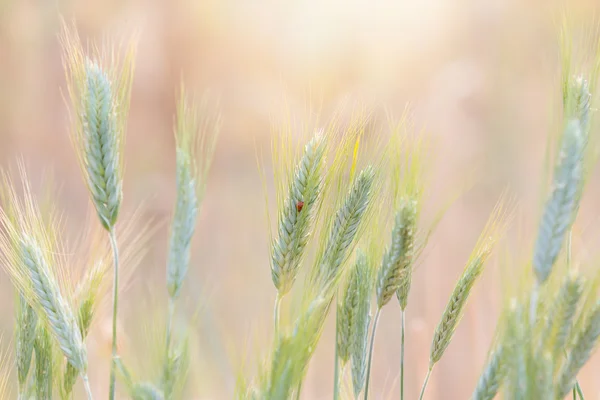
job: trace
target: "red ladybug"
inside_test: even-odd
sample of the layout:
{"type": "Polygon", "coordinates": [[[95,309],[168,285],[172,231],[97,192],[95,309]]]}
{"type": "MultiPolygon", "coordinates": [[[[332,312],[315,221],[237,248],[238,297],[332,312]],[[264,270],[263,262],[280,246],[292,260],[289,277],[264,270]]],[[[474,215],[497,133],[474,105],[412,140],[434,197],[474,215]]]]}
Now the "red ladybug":
{"type": "Polygon", "coordinates": [[[303,208],[304,204],[304,202],[302,201],[298,201],[296,205],[297,212],[301,212],[303,208]]]}

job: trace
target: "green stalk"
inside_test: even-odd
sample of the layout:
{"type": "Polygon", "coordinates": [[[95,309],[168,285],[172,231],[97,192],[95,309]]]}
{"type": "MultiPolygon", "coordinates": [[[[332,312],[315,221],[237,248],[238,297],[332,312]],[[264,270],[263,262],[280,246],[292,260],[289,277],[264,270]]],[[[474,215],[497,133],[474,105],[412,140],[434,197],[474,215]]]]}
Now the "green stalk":
{"type": "Polygon", "coordinates": [[[404,398],[404,361],[405,345],[404,347],[405,341],[405,312],[406,311],[402,310],[401,319],[401,350],[400,381],[400,396],[401,400],[405,399],[404,398]]]}
{"type": "Polygon", "coordinates": [[[585,398],[583,394],[582,390],[578,381],[576,380],[575,386],[574,388],[574,392],[576,391],[578,395],[580,400],[585,400],[585,398]]]}
{"type": "Polygon", "coordinates": [[[368,395],[371,366],[376,331],[381,310],[379,307],[375,315],[370,345],[369,352],[367,367],[365,386],[364,393],[364,400],[368,400],[368,395]]]}
{"type": "Polygon", "coordinates": [[[424,383],[420,393],[419,400],[422,400],[428,383],[433,367],[433,365],[429,367],[424,383]]]}
{"type": "Polygon", "coordinates": [[[83,382],[87,397],[88,400],[92,400],[93,399],[92,392],[90,387],[89,380],[87,374],[86,375],[82,375],[82,378],[83,382]]]}
{"type": "MultiPolygon", "coordinates": [[[[112,330],[112,353],[110,377],[109,396],[109,400],[115,400],[115,391],[116,369],[115,359],[117,355],[117,322],[118,300],[118,280],[119,256],[115,231],[114,227],[108,232],[113,253],[114,265],[113,296],[113,307],[112,330]]],[[[90,398],[91,393],[87,395],[90,398]]]]}
{"type": "Polygon", "coordinates": [[[274,306],[274,327],[275,337],[277,341],[277,339],[279,334],[280,322],[280,312],[281,302],[283,297],[278,290],[274,306]]]}

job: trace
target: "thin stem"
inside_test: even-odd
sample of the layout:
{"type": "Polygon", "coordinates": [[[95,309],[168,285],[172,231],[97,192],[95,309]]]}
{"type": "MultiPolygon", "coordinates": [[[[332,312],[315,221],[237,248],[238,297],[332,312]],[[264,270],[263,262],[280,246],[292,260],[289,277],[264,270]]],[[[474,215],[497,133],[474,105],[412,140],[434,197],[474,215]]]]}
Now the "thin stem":
{"type": "Polygon", "coordinates": [[[84,386],[87,396],[88,400],[92,400],[93,398],[92,393],[87,374],[82,374],[82,378],[84,386]]]}
{"type": "Polygon", "coordinates": [[[574,391],[576,391],[578,395],[580,400],[585,400],[585,398],[582,391],[581,387],[578,381],[576,380],[574,391]]]}
{"type": "Polygon", "coordinates": [[[420,393],[419,400],[422,400],[428,383],[433,367],[434,366],[430,366],[427,373],[423,386],[420,393]]]}
{"type": "Polygon", "coordinates": [[[403,400],[404,398],[404,365],[405,343],[405,312],[406,311],[402,310],[401,319],[401,344],[400,377],[400,399],[403,400]]]}
{"type": "Polygon", "coordinates": [[[274,326],[275,338],[277,339],[279,335],[280,321],[280,309],[282,298],[283,297],[280,293],[278,290],[274,306],[274,326]]]}
{"type": "Polygon", "coordinates": [[[572,392],[573,400],[577,400],[577,392],[575,387],[574,386],[572,392]]]}
{"type": "Polygon", "coordinates": [[[109,400],[115,400],[115,391],[116,369],[115,359],[117,355],[117,322],[118,300],[118,280],[119,256],[115,231],[114,226],[109,232],[109,237],[113,253],[114,265],[113,294],[113,307],[112,330],[112,353],[110,377],[109,392],[109,400]]]}
{"type": "Polygon", "coordinates": [[[364,394],[364,400],[368,400],[370,374],[372,358],[375,338],[377,326],[381,310],[379,307],[375,315],[373,326],[369,351],[367,368],[365,385],[364,394]]]}

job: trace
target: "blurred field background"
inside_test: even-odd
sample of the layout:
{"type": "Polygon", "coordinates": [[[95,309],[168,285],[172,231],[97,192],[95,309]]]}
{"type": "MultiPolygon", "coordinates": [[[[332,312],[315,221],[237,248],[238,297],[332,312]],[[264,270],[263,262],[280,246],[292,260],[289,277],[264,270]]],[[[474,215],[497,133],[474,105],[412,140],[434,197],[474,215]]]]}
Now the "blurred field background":
{"type": "MultiPolygon", "coordinates": [[[[194,382],[200,399],[231,399],[235,376],[244,360],[251,375],[260,355],[267,353],[271,332],[274,289],[270,278],[264,196],[256,159],[257,148],[268,154],[273,125],[286,120],[285,109],[298,119],[309,118],[306,103],[318,104],[325,118],[345,103],[359,102],[373,109],[378,119],[385,108],[399,117],[409,101],[415,114],[415,124],[433,138],[431,184],[424,217],[426,221],[453,189],[475,170],[479,179],[450,209],[437,230],[414,277],[407,315],[407,398],[416,398],[427,368],[430,341],[441,312],[486,219],[502,190],[508,186],[519,202],[519,216],[509,236],[520,245],[512,267],[521,268],[530,255],[538,214],[546,135],[554,129],[559,98],[557,21],[561,10],[567,9],[577,24],[591,26],[600,9],[596,1],[423,1],[313,0],[279,2],[271,0],[74,1],[0,0],[0,166],[9,167],[22,155],[36,187],[50,171],[60,188],[57,205],[68,217],[68,233],[76,238],[89,211],[87,195],[68,136],[68,114],[61,94],[66,90],[58,40],[60,16],[75,21],[83,40],[138,35],[139,43],[126,149],[125,210],[130,213],[143,203],[144,216],[161,223],[131,285],[120,303],[122,354],[138,353],[139,363],[144,364],[143,311],[167,307],[164,280],[168,222],[175,196],[173,120],[176,91],[182,76],[193,91],[208,89],[220,98],[224,122],[194,240],[193,266],[184,290],[189,314],[198,311],[198,333],[194,339],[194,382]]],[[[461,399],[469,397],[483,364],[502,302],[500,263],[492,262],[476,288],[450,347],[432,375],[426,399],[461,399]]],[[[395,301],[382,315],[375,351],[372,381],[372,399],[398,398],[400,311],[395,301]]],[[[600,246],[600,198],[598,173],[593,173],[586,191],[574,240],[575,260],[592,269],[600,246]]],[[[333,362],[333,324],[330,320],[310,368],[302,399],[326,399],[331,397],[333,362]]],[[[107,384],[110,327],[108,318],[100,322],[88,340],[91,382],[95,392],[104,398],[107,384]]],[[[5,275],[0,276],[0,327],[6,340],[13,332],[12,290],[5,275]]],[[[600,384],[594,372],[600,365],[598,356],[579,378],[587,398],[600,399],[600,384]]]]}

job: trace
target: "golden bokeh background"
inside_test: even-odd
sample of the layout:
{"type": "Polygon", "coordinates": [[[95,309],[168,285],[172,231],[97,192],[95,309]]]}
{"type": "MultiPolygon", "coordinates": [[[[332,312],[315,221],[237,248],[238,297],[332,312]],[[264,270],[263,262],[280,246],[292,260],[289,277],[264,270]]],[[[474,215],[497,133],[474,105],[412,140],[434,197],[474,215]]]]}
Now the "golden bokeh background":
{"type": "MultiPolygon", "coordinates": [[[[59,41],[60,17],[74,21],[83,40],[99,40],[105,35],[125,39],[136,34],[139,42],[126,147],[125,210],[130,212],[143,203],[144,216],[161,223],[150,243],[149,250],[121,301],[122,345],[124,354],[138,348],[138,363],[144,364],[142,324],[149,309],[165,307],[164,274],[168,222],[175,196],[173,120],[176,92],[182,76],[189,88],[199,92],[208,89],[221,101],[223,126],[194,240],[193,263],[185,290],[186,310],[197,315],[199,332],[194,338],[194,399],[232,399],[235,378],[245,359],[249,376],[268,349],[274,292],[270,277],[264,195],[256,159],[257,149],[268,152],[274,123],[286,120],[285,109],[298,119],[309,118],[307,103],[319,104],[325,118],[347,102],[364,104],[380,116],[385,109],[399,116],[410,101],[416,125],[433,138],[431,185],[424,216],[430,218],[443,198],[475,170],[477,183],[454,203],[439,226],[414,277],[407,317],[406,398],[416,398],[427,368],[430,341],[441,312],[492,207],[507,186],[519,202],[518,226],[508,232],[523,239],[514,260],[528,259],[539,211],[542,169],[547,134],[554,129],[556,105],[559,97],[557,20],[565,8],[579,27],[593,24],[600,7],[595,1],[418,0],[414,1],[324,0],[287,1],[201,0],[90,0],[0,0],[0,166],[10,167],[23,156],[34,184],[39,187],[49,170],[59,186],[57,206],[68,218],[68,235],[78,236],[89,209],[87,195],[69,139],[68,113],[62,96],[66,89],[59,41]]],[[[464,399],[470,395],[486,356],[502,301],[500,263],[492,262],[475,290],[454,339],[432,375],[426,399],[464,399]]],[[[395,303],[383,312],[376,343],[372,379],[372,399],[399,398],[400,311],[395,303]]],[[[597,252],[600,195],[596,172],[590,178],[574,239],[575,260],[589,263],[597,252]]],[[[333,322],[329,321],[303,387],[303,399],[331,398],[333,361],[333,322]]],[[[89,338],[90,380],[100,399],[106,395],[110,321],[106,317],[89,338]]],[[[12,334],[12,291],[6,275],[1,275],[2,300],[0,326],[6,339],[12,334]]],[[[600,364],[598,358],[579,377],[589,399],[600,397],[600,384],[593,373],[600,364]]]]}

